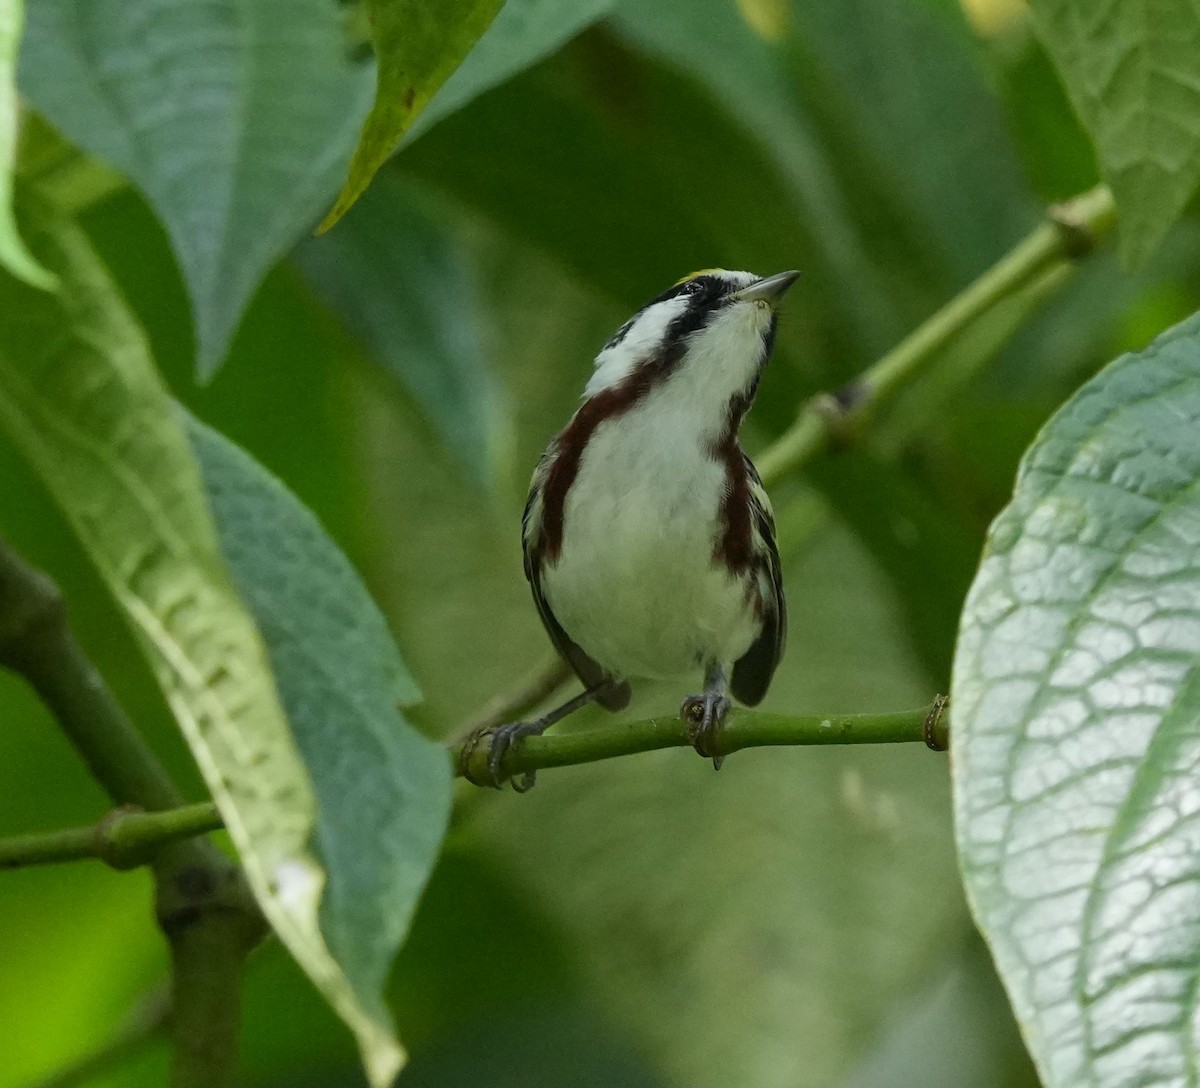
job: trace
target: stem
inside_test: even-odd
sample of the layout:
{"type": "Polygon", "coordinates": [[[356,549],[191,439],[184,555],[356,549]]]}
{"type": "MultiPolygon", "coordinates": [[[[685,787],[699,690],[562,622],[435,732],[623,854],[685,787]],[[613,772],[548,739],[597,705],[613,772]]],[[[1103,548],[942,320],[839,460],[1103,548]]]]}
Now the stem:
{"type": "Polygon", "coordinates": [[[1044,276],[1050,269],[1071,264],[1091,253],[1111,230],[1115,222],[1115,206],[1108,188],[1101,186],[1049,210],[1046,219],[994,265],[857,378],[835,394],[821,394],[803,406],[794,425],[756,459],[764,483],[771,483],[808,462],[837,440],[847,438],[870,411],[891,400],[939,355],[950,341],[1009,296],[1044,276]]]}
{"type": "MultiPolygon", "coordinates": [[[[154,859],[157,918],[170,943],[175,970],[172,983],[173,1088],[230,1085],[236,1070],[236,1023],[228,1011],[236,1009],[243,960],[266,929],[240,869],[207,840],[191,839],[161,845],[154,859]]],[[[0,537],[0,664],[23,676],[41,696],[98,781],[117,804],[131,804],[150,811],[180,808],[184,799],[161,763],[136,731],[70,631],[61,592],[45,574],[29,566],[0,537]]]]}
{"type": "Polygon", "coordinates": [[[872,423],[872,437],[881,453],[893,457],[925,432],[927,420],[940,414],[1030,319],[1038,311],[1072,279],[1079,268],[1078,264],[1058,263],[1002,300],[963,331],[940,352],[935,362],[928,367],[893,400],[893,406],[905,400],[910,408],[890,411],[886,420],[872,423]]]}
{"type": "MultiPolygon", "coordinates": [[[[945,701],[940,697],[929,706],[907,711],[877,714],[827,715],[790,715],[731,708],[718,733],[714,754],[721,757],[745,748],[772,746],[922,742],[938,750],[945,748],[948,725],[944,715],[945,701]]],[[[692,741],[686,724],[677,714],[559,735],[525,737],[505,754],[498,777],[503,780],[528,771],[586,763],[659,749],[690,746],[692,741]]],[[[488,763],[488,744],[470,740],[456,749],[456,772],[475,784],[492,785],[488,763]]]]}
{"type": "Polygon", "coordinates": [[[175,1006],[172,1017],[173,1055],[172,1088],[232,1088],[237,1080],[236,1052],[241,1006],[241,981],[245,960],[262,936],[258,920],[240,910],[217,909],[197,913],[191,917],[183,915],[164,926],[170,941],[175,1006]]]}
{"type": "Polygon", "coordinates": [[[0,869],[11,869],[26,866],[90,858],[98,859],[116,869],[131,869],[150,862],[164,844],[219,829],[224,826],[214,804],[207,802],[150,813],[128,806],[117,808],[96,825],[44,833],[37,833],[0,839],[0,869]]]}
{"type": "Polygon", "coordinates": [[[176,808],[185,802],[166,770],[129,721],[102,678],[77,643],[67,623],[66,607],[58,587],[43,573],[30,567],[0,538],[0,665],[22,676],[45,702],[97,781],[117,804],[132,803],[149,810],[176,808]]]}

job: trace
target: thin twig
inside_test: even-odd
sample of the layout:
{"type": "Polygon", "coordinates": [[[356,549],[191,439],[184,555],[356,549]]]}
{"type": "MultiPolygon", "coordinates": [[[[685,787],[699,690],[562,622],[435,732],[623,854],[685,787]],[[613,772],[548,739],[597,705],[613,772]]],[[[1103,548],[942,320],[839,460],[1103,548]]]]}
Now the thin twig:
{"type": "Polygon", "coordinates": [[[849,441],[871,411],[890,401],[931,364],[952,340],[1009,296],[1043,277],[1048,270],[1075,262],[1090,254],[1111,231],[1115,221],[1115,206],[1108,188],[1101,186],[1049,210],[1046,219],[1008,253],[859,376],[834,394],[821,394],[804,405],[792,426],[755,459],[763,480],[769,484],[798,469],[833,444],[849,441]]]}
{"type": "Polygon", "coordinates": [[[67,622],[66,606],[56,585],[43,573],[25,563],[7,543],[0,538],[0,666],[21,675],[39,695],[100,784],[117,804],[135,804],[149,811],[183,806],[185,800],[156,756],[144,742],[72,634],[67,622]]]}
{"type": "MultiPolygon", "coordinates": [[[[927,742],[933,708],[937,708],[938,739],[945,738],[947,726],[940,695],[933,705],[895,713],[836,715],[789,715],[734,708],[729,711],[715,741],[712,755],[724,756],[745,748],[767,746],[927,742]]],[[[636,753],[693,744],[686,724],[678,714],[569,733],[527,737],[507,751],[501,763],[499,777],[502,781],[522,773],[550,767],[582,764],[636,753]]],[[[455,749],[457,773],[478,785],[493,785],[488,763],[489,745],[474,738],[455,749]]]]}
{"type": "Polygon", "coordinates": [[[98,823],[91,826],[0,838],[0,870],[90,858],[98,859],[118,870],[134,868],[151,862],[163,845],[219,829],[224,825],[214,803],[204,802],[155,812],[146,812],[133,806],[122,806],[114,810],[98,823]]]}

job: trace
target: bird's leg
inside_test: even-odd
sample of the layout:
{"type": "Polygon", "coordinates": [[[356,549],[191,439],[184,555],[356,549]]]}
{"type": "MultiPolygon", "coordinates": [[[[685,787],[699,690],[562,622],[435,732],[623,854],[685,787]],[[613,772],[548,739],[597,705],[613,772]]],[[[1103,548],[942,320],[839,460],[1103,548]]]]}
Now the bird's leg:
{"type": "MultiPolygon", "coordinates": [[[[489,784],[498,789],[502,787],[501,768],[505,755],[524,737],[541,734],[552,725],[592,701],[608,687],[608,681],[582,692],[541,716],[532,720],[485,727],[472,734],[463,744],[459,759],[465,777],[477,785],[489,784]],[[478,746],[486,737],[489,745],[488,766],[491,778],[491,783],[480,782],[471,777],[468,771],[471,759],[478,746]]],[[[518,792],[525,792],[535,784],[536,771],[525,771],[520,780],[512,779],[513,788],[518,792]]]]}
{"type": "Polygon", "coordinates": [[[715,753],[714,748],[720,726],[731,704],[728,695],[728,681],[725,668],[721,665],[715,664],[706,669],[704,694],[687,696],[681,705],[680,713],[687,725],[689,737],[696,751],[703,756],[712,758],[714,769],[720,770],[724,757],[715,753]]]}

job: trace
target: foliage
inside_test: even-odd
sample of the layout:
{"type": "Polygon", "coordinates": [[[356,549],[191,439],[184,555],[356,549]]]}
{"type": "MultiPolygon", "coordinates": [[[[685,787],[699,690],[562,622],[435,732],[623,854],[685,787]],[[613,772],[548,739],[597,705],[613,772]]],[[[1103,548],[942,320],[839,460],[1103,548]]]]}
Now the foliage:
{"type": "Polygon", "coordinates": [[[450,0],[436,8],[410,0],[368,0],[371,37],[378,60],[377,85],[374,103],[366,121],[349,168],[349,176],[332,210],[320,226],[323,231],[333,225],[363,192],[373,176],[393,152],[411,124],[491,23],[504,0],[450,0]]]}
{"type": "Polygon", "coordinates": [[[955,765],[960,843],[968,885],[1047,1083],[1164,1083],[1193,1075],[1189,1002],[1196,985],[1197,898],[1195,784],[1200,603],[1196,548],[1200,524],[1200,445],[1194,438],[1200,414],[1200,319],[1191,318],[1140,352],[1123,356],[1085,385],[1049,423],[1023,461],[1013,502],[994,523],[964,615],[952,692],[959,718],[955,765]]]}
{"type": "Polygon", "coordinates": [[[1100,164],[1122,210],[1121,253],[1131,267],[1143,265],[1200,184],[1200,27],[1193,9],[1184,4],[1159,4],[1144,0],[1105,5],[1088,4],[1082,0],[1044,0],[1034,6],[1039,31],[1055,59],[1079,114],[1095,139],[1100,164]]]}
{"type": "MultiPolygon", "coordinates": [[[[214,797],[258,901],[278,936],[247,965],[243,1082],[274,1086],[388,1082],[408,1051],[402,1086],[472,1083],[897,1088],[915,1083],[1104,1088],[1194,1080],[1190,998],[1196,975],[1194,796],[1198,427],[1200,227],[1188,203],[1200,178],[1195,4],[1034,0],[1031,15],[1000,0],[946,0],[513,0],[433,5],[323,0],[43,0],[25,5],[15,100],[11,61],[23,14],[18,0],[0,3],[0,536],[60,582],[87,653],[190,797],[214,797]],[[841,416],[827,399],[799,418],[811,440],[802,473],[774,447],[771,477],[791,611],[789,649],[766,706],[783,715],[899,710],[952,686],[952,772],[918,745],[740,751],[721,770],[674,750],[546,771],[526,798],[461,787],[449,836],[450,760],[441,746],[479,706],[524,678],[549,652],[521,574],[518,526],[527,470],[573,409],[597,347],[632,310],[691,268],[804,269],[744,436],[753,453],[772,445],[818,391],[843,389],[930,314],[959,332],[887,380],[888,397],[841,416]],[[1046,223],[1039,209],[1094,185],[1111,184],[1127,273],[1104,251],[1101,221],[1046,223]],[[997,260],[1012,274],[993,295],[963,290],[997,260]],[[378,71],[358,46],[371,16],[378,71]],[[1025,1055],[1001,981],[1037,1067],[1025,1055]]],[[[80,864],[2,874],[0,1020],[8,1029],[0,1088],[20,1088],[119,1036],[123,1017],[167,972],[141,876],[80,864]]],[[[97,822],[110,805],[57,739],[51,718],[16,677],[0,672],[0,855],[4,835],[97,822]]],[[[110,1085],[163,1084],[166,1054],[149,1046],[99,1076],[110,1085]]],[[[679,685],[642,684],[627,719],[673,713],[679,685]]]]}
{"type": "Polygon", "coordinates": [[[326,0],[222,0],[217,4],[183,5],[164,0],[133,6],[118,0],[51,0],[30,6],[18,80],[22,95],[72,142],[112,164],[143,192],[171,237],[191,297],[200,375],[209,377],[220,363],[243,311],[265,272],[313,223],[342,174],[366,101],[370,70],[351,59],[334,6],[326,0]]]}

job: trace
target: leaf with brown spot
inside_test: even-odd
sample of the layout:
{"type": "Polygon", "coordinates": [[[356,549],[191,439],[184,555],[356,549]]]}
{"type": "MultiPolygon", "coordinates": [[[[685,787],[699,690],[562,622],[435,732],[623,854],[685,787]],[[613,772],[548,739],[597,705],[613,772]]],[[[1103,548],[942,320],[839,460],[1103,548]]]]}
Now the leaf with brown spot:
{"type": "Polygon", "coordinates": [[[442,0],[437,6],[415,0],[370,0],[372,38],[379,65],[375,102],[363,128],[345,184],[334,205],[318,229],[318,234],[327,230],[339,220],[365,190],[371,179],[399,144],[412,122],[459,64],[496,16],[504,0],[442,0]]]}

